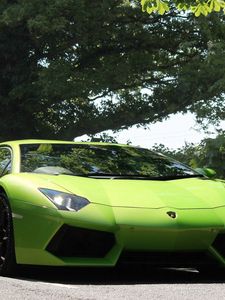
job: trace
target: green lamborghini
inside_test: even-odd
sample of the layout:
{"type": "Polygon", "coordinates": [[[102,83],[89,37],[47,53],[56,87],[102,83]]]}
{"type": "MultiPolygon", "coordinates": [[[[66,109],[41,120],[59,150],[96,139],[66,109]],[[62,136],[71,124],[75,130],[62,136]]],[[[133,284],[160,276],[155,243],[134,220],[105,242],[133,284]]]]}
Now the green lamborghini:
{"type": "Polygon", "coordinates": [[[174,160],[146,149],[125,145],[105,143],[83,143],[43,140],[24,140],[1,143],[0,147],[0,275],[12,275],[19,265],[74,266],[99,266],[110,267],[120,264],[142,263],[160,266],[207,268],[225,267],[225,185],[223,181],[212,179],[174,160]]]}

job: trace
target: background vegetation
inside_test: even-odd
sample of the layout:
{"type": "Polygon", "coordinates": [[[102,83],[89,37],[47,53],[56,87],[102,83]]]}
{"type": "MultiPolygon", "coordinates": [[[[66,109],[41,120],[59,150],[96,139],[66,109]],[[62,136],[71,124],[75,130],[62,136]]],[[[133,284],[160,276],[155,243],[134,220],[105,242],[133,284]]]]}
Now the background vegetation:
{"type": "Polygon", "coordinates": [[[225,9],[225,1],[223,0],[141,0],[142,7],[143,11],[147,11],[148,13],[157,12],[160,14],[163,14],[171,9],[171,7],[175,7],[179,10],[183,11],[187,11],[187,10],[193,13],[197,17],[201,15],[205,15],[206,16],[210,13],[216,11],[218,12],[225,9]]]}
{"type": "MultiPolygon", "coordinates": [[[[218,122],[224,118],[225,114],[224,92],[225,88],[225,18],[222,10],[224,1],[207,1],[208,6],[207,13],[203,11],[181,12],[195,5],[196,1],[163,1],[170,8],[159,11],[162,1],[136,0],[40,0],[1,0],[0,5],[0,115],[1,124],[0,140],[6,140],[24,138],[47,138],[70,139],[83,134],[94,134],[108,129],[117,130],[127,128],[135,124],[143,125],[166,119],[171,113],[192,111],[196,113],[198,121],[218,122]],[[207,16],[196,18],[193,14],[207,16]],[[141,2],[142,8],[150,13],[142,13],[141,2]]],[[[206,139],[199,146],[189,145],[172,152],[161,145],[161,152],[166,152],[194,166],[205,165],[220,169],[219,174],[224,177],[224,170],[221,163],[224,157],[224,135],[220,135],[214,140],[206,139]]],[[[206,1],[198,1],[201,5],[205,6],[206,1]]]]}
{"type": "Polygon", "coordinates": [[[181,13],[173,7],[163,15],[142,13],[140,1],[110,0],[35,0],[31,1],[21,0],[3,0],[0,4],[0,115],[1,122],[0,140],[24,138],[49,138],[70,139],[83,134],[93,134],[108,129],[118,130],[136,124],[144,125],[165,119],[170,113],[195,111],[200,122],[205,116],[211,122],[224,118],[225,110],[224,100],[225,78],[225,18],[223,13],[212,13],[206,17],[196,18],[193,14],[181,13]]]}
{"type": "Polygon", "coordinates": [[[216,177],[221,178],[225,178],[225,133],[221,133],[215,138],[208,138],[203,140],[197,145],[191,144],[187,144],[183,147],[175,150],[170,149],[161,144],[153,146],[153,150],[174,158],[179,161],[181,161],[194,168],[202,168],[206,167],[214,169],[217,173],[216,177]]]}

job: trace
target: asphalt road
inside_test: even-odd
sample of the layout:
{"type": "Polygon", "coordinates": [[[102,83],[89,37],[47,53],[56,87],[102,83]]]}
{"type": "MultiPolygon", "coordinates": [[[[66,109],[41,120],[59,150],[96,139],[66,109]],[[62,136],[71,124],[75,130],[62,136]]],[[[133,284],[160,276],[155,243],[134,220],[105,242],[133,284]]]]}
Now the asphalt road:
{"type": "Polygon", "coordinates": [[[17,278],[0,277],[0,299],[5,300],[11,299],[15,300],[58,299],[63,300],[71,299],[82,300],[93,299],[107,300],[111,299],[116,300],[166,299],[176,300],[187,299],[193,300],[198,299],[225,299],[225,275],[201,274],[194,270],[178,270],[148,269],[144,270],[142,267],[136,268],[131,268],[99,270],[87,269],[68,270],[62,269],[30,269],[21,271],[17,278]]]}

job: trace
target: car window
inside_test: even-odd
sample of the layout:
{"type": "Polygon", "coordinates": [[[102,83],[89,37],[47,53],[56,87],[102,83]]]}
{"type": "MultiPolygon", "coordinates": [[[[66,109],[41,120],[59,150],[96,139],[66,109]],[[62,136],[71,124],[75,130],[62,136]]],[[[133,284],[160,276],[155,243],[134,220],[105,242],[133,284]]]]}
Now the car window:
{"type": "Polygon", "coordinates": [[[0,176],[6,175],[6,174],[10,173],[11,169],[11,151],[7,148],[0,148],[0,176]]]}
{"type": "Polygon", "coordinates": [[[163,156],[146,149],[134,147],[111,145],[67,144],[24,144],[20,146],[21,152],[21,172],[45,173],[52,174],[58,174],[96,176],[118,176],[158,178],[174,178],[183,177],[198,176],[200,175],[190,168],[176,161],[163,156]]]}

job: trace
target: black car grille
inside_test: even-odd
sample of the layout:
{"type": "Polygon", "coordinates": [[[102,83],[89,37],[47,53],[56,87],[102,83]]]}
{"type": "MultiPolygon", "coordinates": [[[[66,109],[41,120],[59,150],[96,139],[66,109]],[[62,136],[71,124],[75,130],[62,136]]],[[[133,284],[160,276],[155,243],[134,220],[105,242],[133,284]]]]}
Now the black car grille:
{"type": "Polygon", "coordinates": [[[115,244],[115,238],[113,233],[95,230],[81,228],[63,225],[58,231],[47,246],[46,250],[57,256],[62,257],[82,257],[99,258],[103,258],[112,248],[115,244]]]}
{"type": "Polygon", "coordinates": [[[193,267],[205,265],[215,265],[217,262],[210,253],[206,252],[140,252],[126,251],[121,254],[119,259],[118,264],[148,264],[155,266],[170,267],[193,267]]]}

